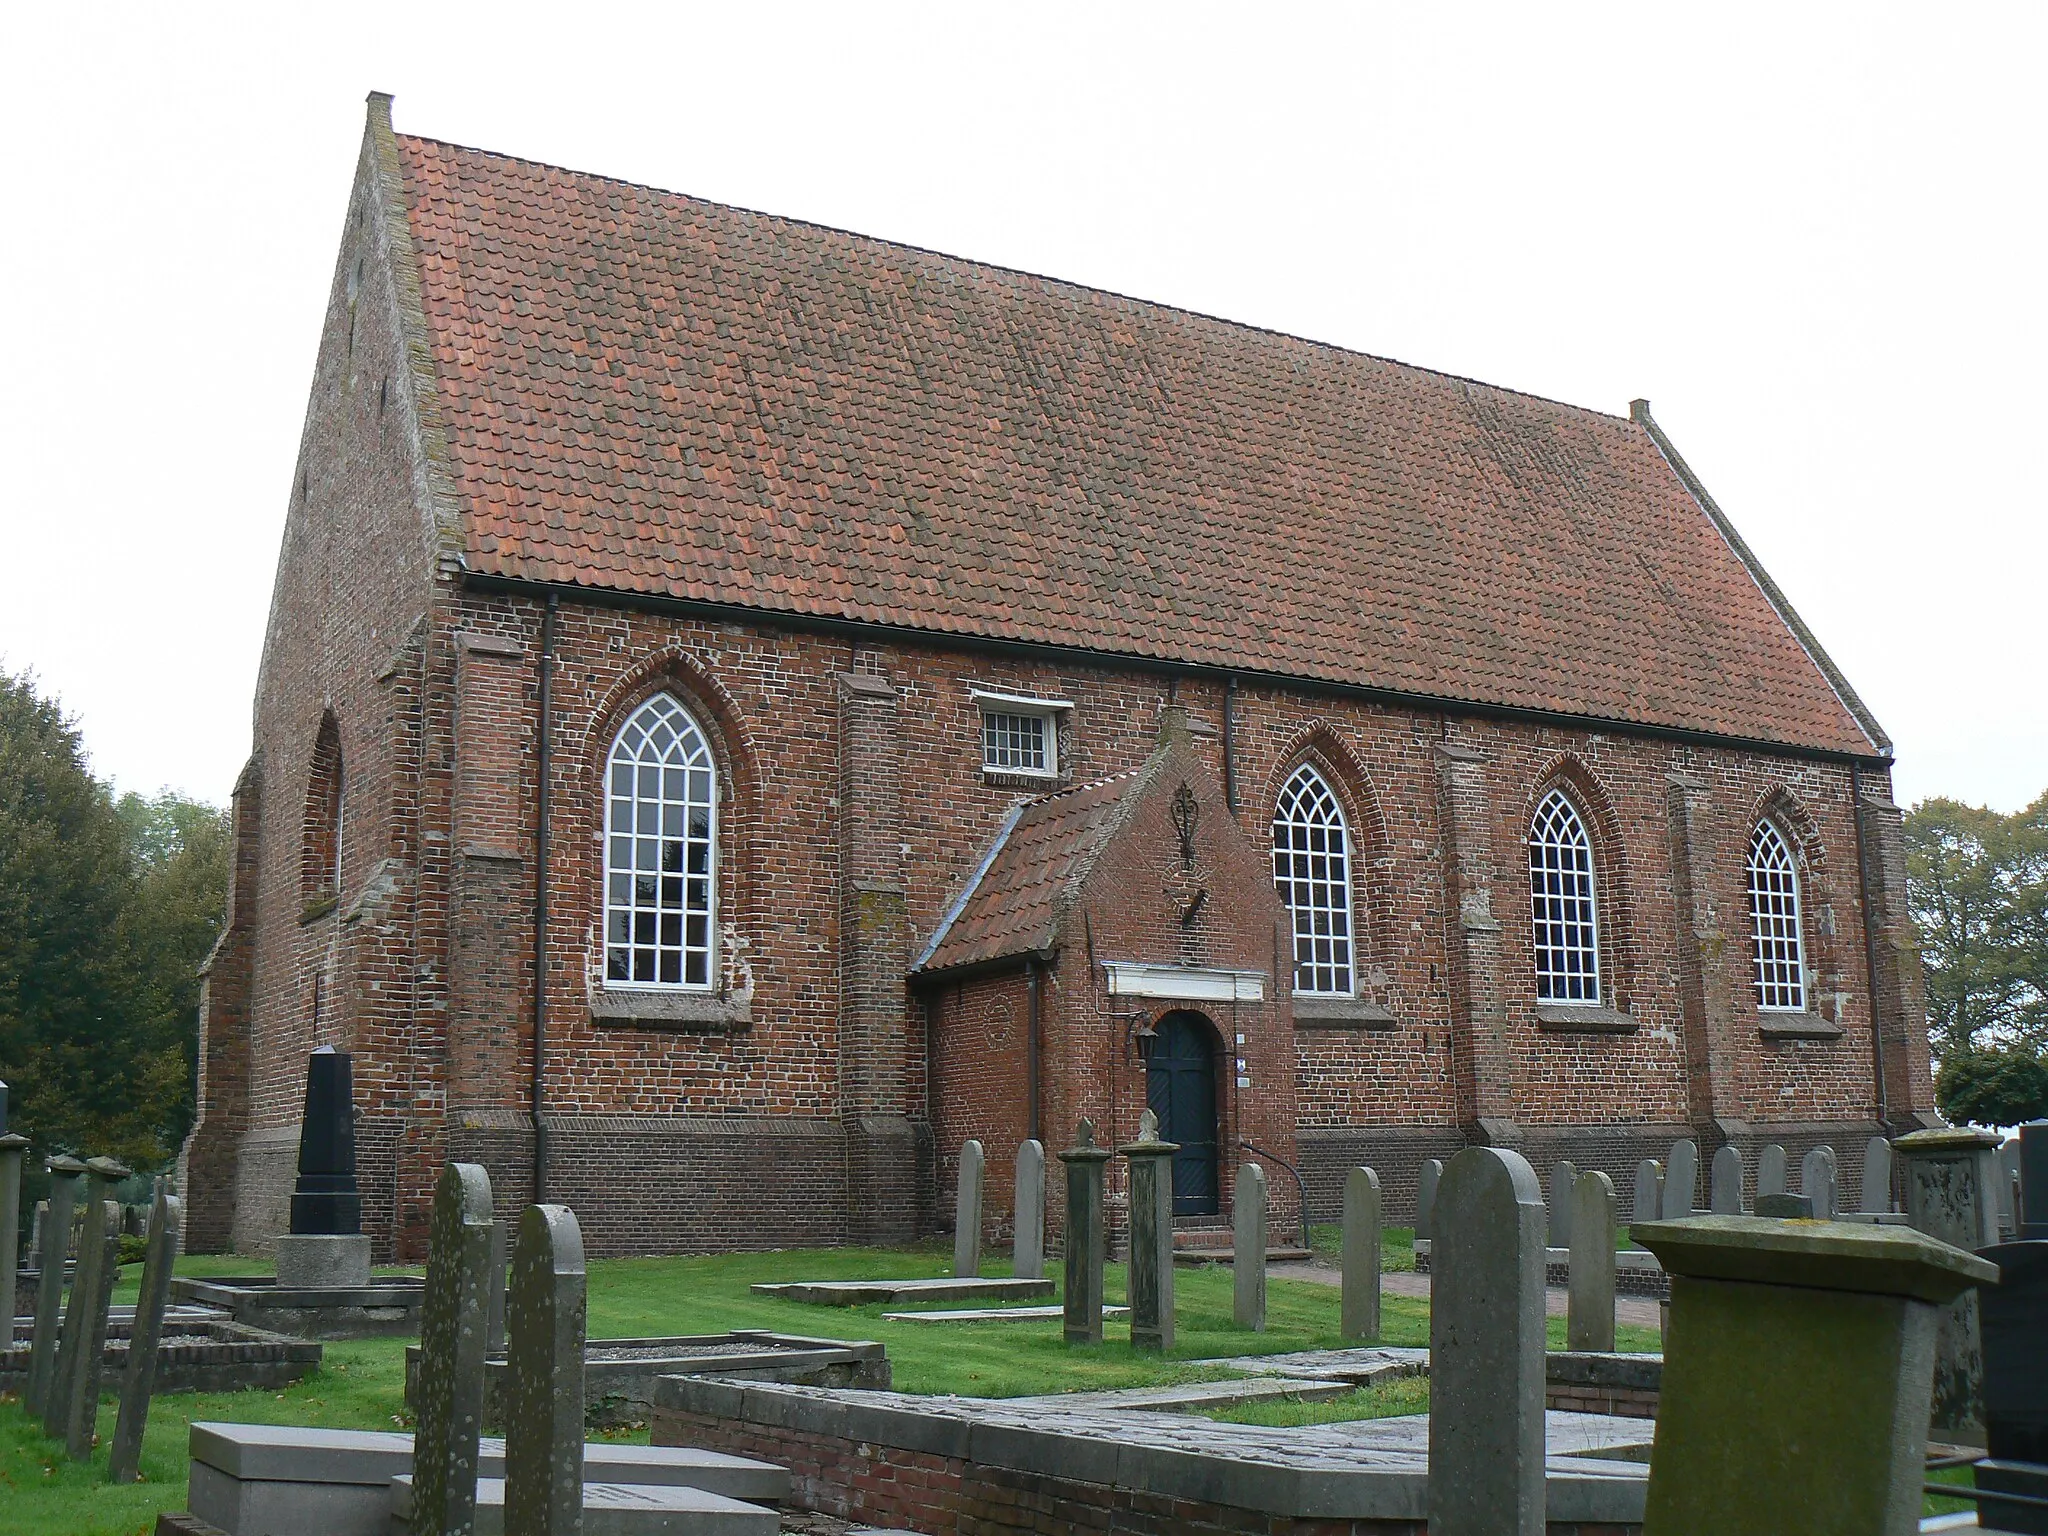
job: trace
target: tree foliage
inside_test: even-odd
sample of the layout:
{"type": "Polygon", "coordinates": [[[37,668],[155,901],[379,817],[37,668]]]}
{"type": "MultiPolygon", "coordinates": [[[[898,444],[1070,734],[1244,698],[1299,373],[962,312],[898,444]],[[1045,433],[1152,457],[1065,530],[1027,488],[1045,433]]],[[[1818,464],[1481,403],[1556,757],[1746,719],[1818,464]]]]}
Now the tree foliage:
{"type": "Polygon", "coordinates": [[[170,795],[115,799],[90,773],[76,727],[28,676],[0,673],[0,1075],[12,1088],[11,1128],[33,1137],[38,1153],[61,1149],[120,1157],[140,1169],[162,1166],[191,1122],[200,967],[221,925],[228,866],[228,837],[220,811],[170,795]]]}
{"type": "Polygon", "coordinates": [[[1955,1053],[1944,1060],[1935,1084],[1937,1105],[1948,1119],[1991,1127],[2007,1127],[2048,1116],[2048,1061],[2026,1046],[2017,1046],[2006,1049],[1955,1053]]]}

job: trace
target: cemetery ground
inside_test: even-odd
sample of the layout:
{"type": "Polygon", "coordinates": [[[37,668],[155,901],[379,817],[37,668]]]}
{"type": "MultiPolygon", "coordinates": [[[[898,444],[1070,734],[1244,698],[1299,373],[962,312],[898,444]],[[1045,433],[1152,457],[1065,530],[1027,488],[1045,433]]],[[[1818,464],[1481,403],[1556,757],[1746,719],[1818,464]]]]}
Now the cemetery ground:
{"type": "MultiPolygon", "coordinates": [[[[739,1328],[880,1341],[887,1347],[899,1392],[1003,1397],[1213,1380],[1230,1373],[1198,1362],[1214,1358],[1341,1347],[1338,1292],[1331,1286],[1276,1278],[1270,1282],[1267,1329],[1255,1334],[1232,1326],[1231,1270],[1225,1265],[1181,1269],[1176,1278],[1179,1341],[1166,1357],[1132,1350],[1113,1321],[1101,1346],[1072,1347],[1062,1341],[1059,1321],[934,1324],[886,1321],[899,1303],[834,1309],[750,1294],[749,1284],[771,1280],[902,1278],[950,1274],[951,1249],[935,1243],[908,1250],[838,1249],[594,1261],[589,1270],[590,1338],[719,1332],[739,1328]]],[[[195,1420],[289,1423],[329,1428],[389,1429],[409,1426],[403,1392],[405,1338],[328,1342],[320,1370],[283,1391],[159,1395],[152,1406],[138,1483],[114,1487],[104,1480],[116,1400],[104,1395],[98,1421],[101,1440],[90,1463],[70,1463],[10,1397],[0,1402],[0,1526],[11,1536],[124,1536],[147,1531],[157,1512],[186,1506],[188,1424],[195,1420]]],[[[1292,1425],[1427,1411],[1427,1384],[1403,1382],[1323,1404],[1276,1403],[1216,1412],[1232,1421],[1292,1425]]],[[[1384,1301],[1382,1343],[1421,1346],[1428,1343],[1428,1302],[1390,1295],[1384,1301]]],[[[189,1256],[178,1260],[177,1273],[198,1276],[247,1273],[264,1266],[242,1256],[189,1256]]],[[[1409,1266],[1407,1231],[1386,1232],[1386,1267],[1409,1266]]],[[[1655,1333],[1623,1327],[1617,1342],[1623,1350],[1656,1349],[1655,1333]]],[[[140,1265],[125,1266],[116,1303],[133,1301],[140,1265]]],[[[1105,1292],[1121,1302],[1125,1269],[1111,1265],[1105,1292]]],[[[605,1438],[647,1442],[641,1427],[606,1433],[605,1438]]],[[[1552,1318],[1550,1347],[1563,1348],[1563,1319],[1552,1318]]],[[[991,1254],[984,1273],[1007,1274],[1006,1260],[991,1254]]]]}

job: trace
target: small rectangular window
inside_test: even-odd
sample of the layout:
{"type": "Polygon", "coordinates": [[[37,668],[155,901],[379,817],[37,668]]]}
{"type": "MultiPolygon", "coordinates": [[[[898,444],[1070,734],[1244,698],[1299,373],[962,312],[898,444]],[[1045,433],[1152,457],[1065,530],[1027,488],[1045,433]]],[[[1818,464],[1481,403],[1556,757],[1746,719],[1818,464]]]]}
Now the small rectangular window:
{"type": "Polygon", "coordinates": [[[1050,775],[1056,770],[1052,723],[1046,715],[988,711],[983,714],[983,762],[985,769],[1050,775]]]}

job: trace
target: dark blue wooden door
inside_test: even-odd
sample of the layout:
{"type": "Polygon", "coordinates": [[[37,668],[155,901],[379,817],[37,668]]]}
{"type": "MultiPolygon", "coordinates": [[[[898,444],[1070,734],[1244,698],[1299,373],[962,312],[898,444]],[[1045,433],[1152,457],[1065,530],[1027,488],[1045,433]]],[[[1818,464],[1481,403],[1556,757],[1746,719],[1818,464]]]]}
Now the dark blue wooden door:
{"type": "Polygon", "coordinates": [[[1174,1210],[1175,1215],[1215,1215],[1219,1210],[1216,1092],[1216,1039],[1213,1029],[1197,1015],[1175,1012],[1160,1021],[1147,1075],[1147,1105],[1159,1119],[1161,1139],[1179,1144],[1173,1168],[1174,1210]]]}

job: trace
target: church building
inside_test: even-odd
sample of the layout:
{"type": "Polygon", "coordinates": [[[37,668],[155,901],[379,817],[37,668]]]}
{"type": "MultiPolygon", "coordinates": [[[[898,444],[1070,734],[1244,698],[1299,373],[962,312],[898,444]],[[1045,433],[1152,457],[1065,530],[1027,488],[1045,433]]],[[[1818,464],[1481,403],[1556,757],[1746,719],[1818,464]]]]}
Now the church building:
{"type": "Polygon", "coordinates": [[[1420,1164],[1478,1142],[1630,1175],[1670,1143],[1836,1145],[1852,1188],[1865,1136],[1934,1122],[1889,740],[1640,401],[1614,416],[1103,291],[394,131],[382,95],[371,97],[284,524],[246,769],[234,790],[230,917],[205,981],[199,1120],[184,1152],[188,1247],[258,1251],[286,1226],[307,1057],[321,1045],[353,1052],[363,1215],[380,1260],[420,1258],[436,1170],[450,1157],[484,1162],[502,1202],[566,1201],[597,1255],[904,1241],[941,1226],[962,1142],[986,1146],[989,1239],[1005,1241],[1016,1145],[1126,1142],[1149,1104],[1175,1143],[1175,1212],[1190,1225],[1227,1220],[1233,1167],[1265,1165],[1279,1223],[1333,1218],[1348,1167],[1378,1168],[1395,1222],[1409,1218],[1420,1164]]]}

